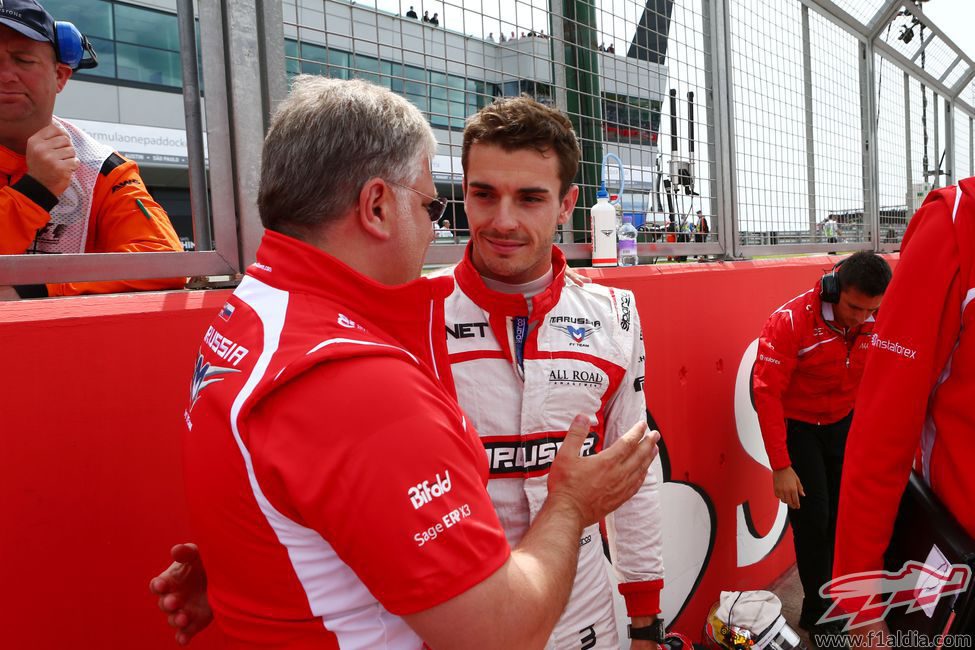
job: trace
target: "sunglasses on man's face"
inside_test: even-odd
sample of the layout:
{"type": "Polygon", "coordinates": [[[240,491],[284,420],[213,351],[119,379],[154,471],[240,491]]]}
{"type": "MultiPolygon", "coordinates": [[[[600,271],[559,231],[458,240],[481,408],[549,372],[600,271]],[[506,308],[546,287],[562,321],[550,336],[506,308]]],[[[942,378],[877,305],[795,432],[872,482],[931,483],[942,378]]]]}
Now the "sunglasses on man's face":
{"type": "Polygon", "coordinates": [[[434,197],[429,195],[414,188],[392,181],[387,181],[389,183],[416,193],[425,198],[430,199],[430,203],[426,204],[425,207],[430,217],[431,221],[435,222],[439,220],[445,212],[447,205],[447,199],[443,197],[434,197]]]}

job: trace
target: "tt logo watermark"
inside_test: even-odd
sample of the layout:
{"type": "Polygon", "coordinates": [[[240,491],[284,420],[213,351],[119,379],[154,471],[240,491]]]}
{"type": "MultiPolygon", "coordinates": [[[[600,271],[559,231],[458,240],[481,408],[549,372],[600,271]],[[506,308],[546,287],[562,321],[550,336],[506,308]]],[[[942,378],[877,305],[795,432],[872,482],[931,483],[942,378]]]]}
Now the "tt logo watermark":
{"type": "Polygon", "coordinates": [[[894,608],[905,607],[908,613],[923,609],[931,612],[940,599],[965,592],[971,580],[972,568],[963,564],[944,564],[934,567],[915,561],[907,561],[899,572],[884,571],[866,572],[846,575],[832,580],[821,587],[819,592],[822,597],[832,601],[832,605],[820,619],[818,623],[845,622],[843,630],[847,631],[884,620],[894,608]]]}

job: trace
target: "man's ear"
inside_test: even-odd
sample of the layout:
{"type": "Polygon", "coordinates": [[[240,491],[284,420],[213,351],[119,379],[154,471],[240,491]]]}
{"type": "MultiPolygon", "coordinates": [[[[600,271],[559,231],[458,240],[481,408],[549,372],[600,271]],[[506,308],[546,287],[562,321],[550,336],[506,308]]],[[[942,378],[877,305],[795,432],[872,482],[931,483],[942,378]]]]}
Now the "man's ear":
{"type": "Polygon", "coordinates": [[[361,226],[366,233],[381,240],[387,240],[392,236],[393,224],[393,218],[397,207],[393,190],[383,179],[373,178],[366,182],[360,191],[357,209],[357,217],[361,226]]]}
{"type": "Polygon", "coordinates": [[[572,184],[561,200],[560,210],[557,224],[563,224],[568,223],[576,206],[579,194],[579,189],[578,185],[572,184]]]}
{"type": "Polygon", "coordinates": [[[55,68],[57,87],[57,92],[60,93],[74,72],[69,66],[61,63],[56,63],[55,68]]]}

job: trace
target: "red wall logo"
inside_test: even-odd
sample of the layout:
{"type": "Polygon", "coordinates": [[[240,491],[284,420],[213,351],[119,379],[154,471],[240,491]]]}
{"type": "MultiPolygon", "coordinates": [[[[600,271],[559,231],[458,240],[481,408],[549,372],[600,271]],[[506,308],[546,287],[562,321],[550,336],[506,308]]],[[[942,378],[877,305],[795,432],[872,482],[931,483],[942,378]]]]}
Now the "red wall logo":
{"type": "Polygon", "coordinates": [[[943,565],[937,569],[913,560],[905,563],[899,572],[880,571],[851,574],[834,579],[820,588],[820,595],[833,601],[832,605],[819,622],[845,621],[844,632],[853,629],[884,620],[890,611],[897,607],[906,607],[908,612],[932,609],[941,598],[965,592],[971,579],[971,568],[963,564],[943,565]]]}

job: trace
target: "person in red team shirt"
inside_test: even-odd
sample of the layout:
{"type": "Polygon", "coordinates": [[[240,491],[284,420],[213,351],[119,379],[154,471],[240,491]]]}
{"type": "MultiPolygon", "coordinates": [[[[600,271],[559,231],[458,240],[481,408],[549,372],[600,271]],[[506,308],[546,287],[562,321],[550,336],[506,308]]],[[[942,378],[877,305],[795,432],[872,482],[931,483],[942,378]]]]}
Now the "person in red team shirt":
{"type": "Polygon", "coordinates": [[[919,469],[936,494],[970,536],[975,536],[975,511],[970,504],[975,493],[975,474],[970,470],[975,447],[975,305],[975,178],[968,178],[954,186],[932,192],[912,220],[903,241],[900,261],[871,341],[872,351],[865,372],[847,447],[847,464],[841,486],[833,576],[883,569],[883,555],[889,543],[898,506],[919,448],[919,469]]]}
{"type": "Polygon", "coordinates": [[[542,647],[570,595],[582,531],[614,510],[640,488],[654,453],[654,439],[640,423],[600,454],[579,458],[591,419],[575,417],[550,472],[548,499],[522,540],[511,550],[486,491],[487,463],[478,435],[457,404],[445,349],[443,300],[453,287],[450,278],[417,278],[446,201],[436,198],[429,163],[436,145],[424,116],[404,99],[368,83],[303,76],[296,78],[291,94],[274,115],[264,148],[258,205],[267,230],[248,273],[203,336],[184,416],[184,476],[192,527],[207,568],[208,594],[216,620],[237,647],[404,649],[466,647],[473,640],[483,648],[542,647]]]}
{"type": "Polygon", "coordinates": [[[819,589],[832,575],[832,550],[845,443],[856,395],[868,351],[874,318],[892,274],[887,262],[873,252],[861,251],[840,262],[811,289],[786,303],[771,315],[762,330],[752,380],[754,402],[773,474],[773,487],[776,497],[789,506],[789,518],[793,529],[797,566],[805,595],[799,625],[809,631],[828,632],[816,625],[828,605],[819,595],[819,589]]]}

